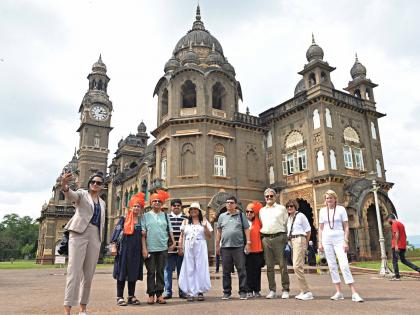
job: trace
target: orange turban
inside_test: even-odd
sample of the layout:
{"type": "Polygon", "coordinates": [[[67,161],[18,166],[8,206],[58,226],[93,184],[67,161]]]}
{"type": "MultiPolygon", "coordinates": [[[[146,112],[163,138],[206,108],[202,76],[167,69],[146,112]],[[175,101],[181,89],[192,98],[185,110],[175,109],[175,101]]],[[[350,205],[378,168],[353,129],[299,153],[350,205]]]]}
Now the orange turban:
{"type": "Polygon", "coordinates": [[[150,197],[150,202],[157,199],[161,201],[162,205],[170,196],[169,193],[163,190],[157,190],[157,192],[152,194],[150,197]]]}
{"type": "Polygon", "coordinates": [[[129,202],[129,208],[133,208],[135,204],[140,204],[142,208],[144,208],[145,202],[144,197],[145,199],[145,194],[142,192],[140,192],[132,196],[129,202]]]}
{"type": "Polygon", "coordinates": [[[251,208],[254,212],[255,216],[258,216],[260,210],[263,206],[260,202],[256,201],[252,201],[254,202],[248,204],[247,207],[247,208],[251,208]]]}

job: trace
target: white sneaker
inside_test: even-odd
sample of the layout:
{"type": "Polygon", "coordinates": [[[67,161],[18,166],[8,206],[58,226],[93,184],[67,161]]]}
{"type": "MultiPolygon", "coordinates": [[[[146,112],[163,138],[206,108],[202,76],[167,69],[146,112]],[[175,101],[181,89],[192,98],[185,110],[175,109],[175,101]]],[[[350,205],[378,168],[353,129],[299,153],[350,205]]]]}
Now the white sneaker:
{"type": "Polygon", "coordinates": [[[313,294],[309,291],[301,295],[299,299],[302,300],[310,300],[314,299],[313,294]]]}
{"type": "Polygon", "coordinates": [[[260,298],[262,296],[260,292],[254,292],[254,297],[256,298],[260,298]]]}
{"type": "Polygon", "coordinates": [[[85,312],[79,312],[79,315],[87,315],[87,313],[85,312]]]}
{"type": "Polygon", "coordinates": [[[247,295],[247,299],[253,298],[254,296],[255,295],[251,292],[248,292],[247,295]]]}
{"type": "Polygon", "coordinates": [[[270,291],[268,295],[267,294],[266,299],[273,299],[277,298],[276,292],[274,291],[270,291]]]}
{"type": "Polygon", "coordinates": [[[303,294],[304,296],[304,292],[300,292],[299,294],[295,296],[295,299],[300,299],[303,294]]]}
{"type": "Polygon", "coordinates": [[[334,300],[344,300],[344,296],[341,292],[337,292],[329,299],[334,300]]]}
{"type": "Polygon", "coordinates": [[[285,291],[283,291],[282,294],[281,298],[284,299],[289,299],[289,292],[285,291]]]}
{"type": "Polygon", "coordinates": [[[364,302],[363,298],[361,298],[361,297],[358,293],[354,293],[353,295],[352,293],[352,301],[357,302],[364,302]]]}

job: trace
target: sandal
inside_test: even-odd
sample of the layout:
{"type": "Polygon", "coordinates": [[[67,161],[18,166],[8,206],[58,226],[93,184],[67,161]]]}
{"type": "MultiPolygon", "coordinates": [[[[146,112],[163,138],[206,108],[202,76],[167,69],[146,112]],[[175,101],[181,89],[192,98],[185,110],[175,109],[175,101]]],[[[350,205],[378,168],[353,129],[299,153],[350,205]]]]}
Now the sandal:
{"type": "Polygon", "coordinates": [[[157,303],[160,304],[165,304],[167,303],[165,299],[164,300],[163,296],[158,296],[156,300],[157,303]]]}
{"type": "Polygon", "coordinates": [[[197,300],[200,301],[204,301],[204,298],[203,293],[199,293],[198,296],[197,300]]]}
{"type": "Polygon", "coordinates": [[[153,295],[151,296],[149,296],[147,303],[148,304],[150,304],[151,305],[155,303],[155,300],[153,295]]]}
{"type": "Polygon", "coordinates": [[[194,297],[192,295],[188,295],[187,300],[189,302],[193,302],[194,301],[194,297]]]}
{"type": "Polygon", "coordinates": [[[125,298],[118,297],[120,298],[117,298],[117,305],[120,306],[127,306],[127,302],[123,299],[125,298]]]}
{"type": "Polygon", "coordinates": [[[141,304],[139,300],[134,296],[129,296],[127,300],[127,304],[134,305],[139,305],[141,304]]]}

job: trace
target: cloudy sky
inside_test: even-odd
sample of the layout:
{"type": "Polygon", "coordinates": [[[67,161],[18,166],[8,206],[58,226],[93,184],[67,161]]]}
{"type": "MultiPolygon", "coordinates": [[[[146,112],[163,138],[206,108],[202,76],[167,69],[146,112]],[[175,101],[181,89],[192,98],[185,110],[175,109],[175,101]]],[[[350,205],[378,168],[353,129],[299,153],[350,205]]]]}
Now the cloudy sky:
{"type": "MultiPolygon", "coordinates": [[[[11,212],[38,217],[42,205],[51,195],[51,188],[62,168],[72,157],[74,148],[78,146],[78,108],[89,85],[86,77],[101,53],[111,79],[108,91],[114,106],[110,147],[112,154],[120,138],[136,131],[137,126],[143,119],[150,131],[156,127],[156,100],[152,96],[154,86],[163,73],[163,67],[178,40],[190,29],[195,18],[196,0],[107,1],[103,0],[46,0],[32,1],[2,0],[0,6],[0,217],[11,212]]],[[[419,196],[420,154],[420,95],[417,90],[420,80],[420,23],[416,15],[420,10],[420,1],[387,1],[345,0],[317,1],[312,0],[288,1],[200,0],[202,18],[206,27],[222,44],[225,54],[236,69],[238,79],[241,83],[245,101],[239,105],[243,112],[248,105],[253,115],[293,97],[294,88],[300,77],[297,73],[306,64],[305,53],[311,42],[311,32],[315,34],[316,41],[324,50],[324,59],[337,68],[331,75],[336,89],[344,88],[351,78],[349,73],[356,51],[360,60],[367,68],[369,78],[380,86],[374,90],[378,111],[388,114],[379,122],[388,181],[396,183],[390,195],[409,234],[420,234],[419,196]]]]}

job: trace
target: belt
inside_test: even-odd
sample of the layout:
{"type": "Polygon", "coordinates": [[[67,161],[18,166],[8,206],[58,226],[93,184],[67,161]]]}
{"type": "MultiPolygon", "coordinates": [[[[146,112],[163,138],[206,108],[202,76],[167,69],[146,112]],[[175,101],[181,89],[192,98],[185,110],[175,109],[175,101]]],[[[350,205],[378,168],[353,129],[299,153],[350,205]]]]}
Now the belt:
{"type": "Polygon", "coordinates": [[[306,237],[306,235],[305,235],[299,234],[301,235],[291,235],[290,237],[291,239],[301,237],[306,237]]]}
{"type": "Polygon", "coordinates": [[[286,234],[286,232],[277,232],[279,233],[271,234],[267,234],[261,233],[261,236],[264,238],[274,238],[280,236],[284,234],[286,234]]]}

